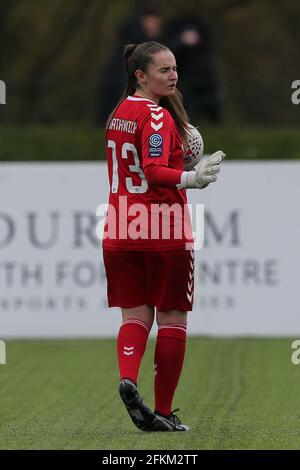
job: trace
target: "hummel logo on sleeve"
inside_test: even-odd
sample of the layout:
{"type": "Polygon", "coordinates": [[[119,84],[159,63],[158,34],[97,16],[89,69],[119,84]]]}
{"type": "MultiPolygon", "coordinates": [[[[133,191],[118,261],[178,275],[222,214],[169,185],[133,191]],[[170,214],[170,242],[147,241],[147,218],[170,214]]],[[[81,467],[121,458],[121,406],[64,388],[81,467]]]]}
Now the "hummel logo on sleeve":
{"type": "Polygon", "coordinates": [[[156,132],[163,127],[163,114],[162,107],[156,105],[152,105],[148,104],[147,106],[150,108],[151,114],[151,126],[156,132]]]}

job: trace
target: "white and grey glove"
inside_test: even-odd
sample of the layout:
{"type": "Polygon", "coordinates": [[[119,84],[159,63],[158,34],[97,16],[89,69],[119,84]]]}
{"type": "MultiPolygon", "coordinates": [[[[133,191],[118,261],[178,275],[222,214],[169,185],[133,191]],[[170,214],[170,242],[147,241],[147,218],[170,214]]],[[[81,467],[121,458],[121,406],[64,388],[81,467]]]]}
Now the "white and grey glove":
{"type": "Polygon", "coordinates": [[[220,150],[211,155],[206,159],[198,163],[192,171],[184,171],[181,176],[181,182],[177,186],[178,189],[191,189],[196,188],[200,189],[205,188],[208,184],[217,180],[217,176],[220,171],[220,167],[221,161],[227,156],[220,150]]]}

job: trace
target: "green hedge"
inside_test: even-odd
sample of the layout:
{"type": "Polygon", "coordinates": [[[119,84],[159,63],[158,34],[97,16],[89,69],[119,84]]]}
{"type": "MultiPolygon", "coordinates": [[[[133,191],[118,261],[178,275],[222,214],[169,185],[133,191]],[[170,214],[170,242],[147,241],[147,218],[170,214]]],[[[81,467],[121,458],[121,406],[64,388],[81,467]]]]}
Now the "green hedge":
{"type": "MultiPolygon", "coordinates": [[[[0,161],[95,161],[105,159],[104,138],[104,133],[103,129],[79,127],[69,127],[33,126],[27,127],[0,127],[0,161]]],[[[218,149],[224,150],[230,159],[300,159],[300,133],[298,129],[238,128],[218,128],[213,127],[200,129],[204,139],[206,153],[210,153],[218,149]]]]}

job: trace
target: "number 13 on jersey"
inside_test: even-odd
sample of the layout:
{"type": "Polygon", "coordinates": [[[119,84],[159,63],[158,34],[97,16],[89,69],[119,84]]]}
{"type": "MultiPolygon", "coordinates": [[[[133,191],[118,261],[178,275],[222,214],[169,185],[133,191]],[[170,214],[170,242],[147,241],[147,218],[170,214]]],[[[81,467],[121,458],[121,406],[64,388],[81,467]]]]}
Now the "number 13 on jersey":
{"type": "MultiPolygon", "coordinates": [[[[140,185],[134,185],[132,177],[126,176],[125,179],[125,184],[126,188],[129,193],[145,193],[148,188],[148,184],[144,174],[140,166],[140,163],[136,147],[131,143],[123,143],[121,150],[121,163],[122,167],[127,161],[128,168],[131,173],[136,173],[140,179],[140,185]],[[129,164],[129,156],[131,152],[134,158],[134,164],[129,164]]],[[[122,178],[123,171],[119,171],[118,154],[118,149],[115,141],[111,140],[108,140],[108,146],[111,150],[112,160],[112,178],[111,193],[118,193],[119,183],[119,172],[122,178]]]]}

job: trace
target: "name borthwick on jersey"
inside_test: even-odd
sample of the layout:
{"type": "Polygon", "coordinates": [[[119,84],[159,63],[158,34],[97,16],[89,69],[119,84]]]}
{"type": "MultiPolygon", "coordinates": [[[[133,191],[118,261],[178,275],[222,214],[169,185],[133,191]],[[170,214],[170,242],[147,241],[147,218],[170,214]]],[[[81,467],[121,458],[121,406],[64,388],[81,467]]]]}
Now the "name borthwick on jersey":
{"type": "Polygon", "coordinates": [[[113,118],[110,123],[108,129],[126,132],[133,134],[136,132],[137,126],[137,122],[133,121],[116,118],[113,118]]]}

